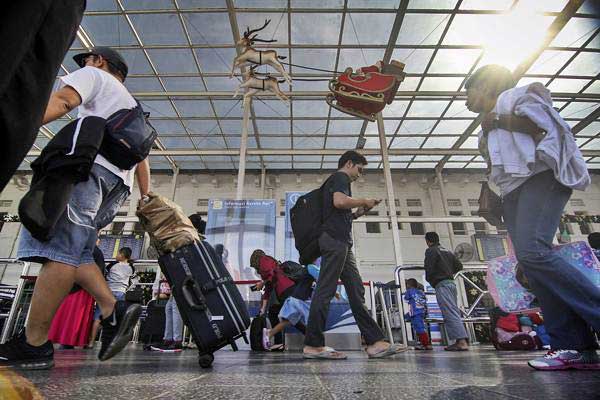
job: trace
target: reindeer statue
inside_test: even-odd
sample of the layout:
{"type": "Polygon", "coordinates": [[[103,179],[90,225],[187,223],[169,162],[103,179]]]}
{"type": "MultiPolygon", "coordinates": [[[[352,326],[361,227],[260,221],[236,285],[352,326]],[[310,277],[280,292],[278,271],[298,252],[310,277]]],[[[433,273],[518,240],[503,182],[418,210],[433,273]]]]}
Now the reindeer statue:
{"type": "Polygon", "coordinates": [[[234,98],[237,96],[240,89],[248,89],[244,96],[243,104],[246,104],[248,99],[260,91],[271,91],[281,100],[285,102],[289,102],[289,98],[280,90],[279,83],[285,82],[285,80],[278,80],[274,77],[268,76],[264,79],[257,78],[254,71],[259,65],[252,65],[248,71],[244,73],[244,81],[236,90],[233,96],[234,98]]]}
{"type": "Polygon", "coordinates": [[[259,28],[250,30],[248,26],[243,36],[235,45],[240,46],[244,49],[241,54],[235,57],[230,77],[232,79],[236,67],[240,68],[251,64],[258,65],[268,64],[283,75],[284,79],[291,85],[292,81],[282,65],[278,60],[287,58],[283,56],[278,56],[276,51],[272,50],[256,50],[251,46],[256,42],[262,42],[267,43],[276,42],[276,40],[267,40],[257,39],[258,34],[254,34],[264,29],[270,22],[270,20],[265,20],[265,24],[259,28]]]}

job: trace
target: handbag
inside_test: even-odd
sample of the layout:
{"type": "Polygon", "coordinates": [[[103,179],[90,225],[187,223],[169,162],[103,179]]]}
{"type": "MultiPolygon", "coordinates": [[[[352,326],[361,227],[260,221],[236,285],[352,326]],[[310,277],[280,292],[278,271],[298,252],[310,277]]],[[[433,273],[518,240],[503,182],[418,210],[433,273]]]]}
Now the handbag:
{"type": "Polygon", "coordinates": [[[487,182],[483,180],[480,195],[478,201],[479,204],[478,215],[484,218],[490,225],[498,227],[503,225],[503,216],[502,201],[501,197],[492,190],[487,182]]]}

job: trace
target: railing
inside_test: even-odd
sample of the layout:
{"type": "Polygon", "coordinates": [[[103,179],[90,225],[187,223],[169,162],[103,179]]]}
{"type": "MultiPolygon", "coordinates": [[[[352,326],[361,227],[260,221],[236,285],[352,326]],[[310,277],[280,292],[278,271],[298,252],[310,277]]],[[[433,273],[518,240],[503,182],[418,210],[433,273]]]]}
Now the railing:
{"type": "MultiPolygon", "coordinates": [[[[459,283],[458,287],[459,289],[458,304],[463,316],[462,321],[470,325],[469,333],[471,337],[471,341],[474,341],[474,333],[472,327],[472,323],[485,323],[489,322],[489,317],[474,317],[473,313],[484,297],[488,292],[475,283],[465,274],[469,272],[483,271],[487,271],[487,265],[479,263],[469,263],[463,265],[463,269],[454,275],[454,279],[459,283]],[[479,293],[471,305],[468,304],[466,296],[466,289],[465,282],[467,282],[479,293]]],[[[406,292],[405,279],[405,272],[419,270],[424,271],[424,267],[415,265],[397,266],[394,273],[395,281],[396,298],[401,314],[401,319],[403,322],[402,336],[405,344],[413,340],[412,331],[404,319],[405,309],[408,309],[408,305],[404,300],[402,293],[406,292]]],[[[438,319],[428,318],[426,322],[435,323],[443,323],[443,319],[438,319]]]]}
{"type": "MultiPolygon", "coordinates": [[[[4,324],[0,338],[0,343],[5,343],[12,332],[12,329],[17,317],[17,309],[21,300],[26,282],[26,279],[20,278],[16,286],[14,286],[15,290],[15,294],[13,300],[10,310],[7,314],[0,314],[0,317],[5,319],[4,324]]],[[[30,263],[10,258],[0,258],[0,264],[9,264],[22,265],[21,277],[23,277],[28,275],[30,268],[30,263]]]]}
{"type": "MultiPolygon", "coordinates": [[[[35,282],[37,276],[29,275],[31,263],[9,258],[0,258],[0,264],[7,264],[22,265],[21,275],[16,286],[2,286],[6,289],[14,289],[15,293],[9,313],[0,314],[0,318],[4,318],[5,321],[0,338],[0,343],[4,343],[11,337],[14,332],[13,328],[18,316],[21,315],[18,311],[23,295],[23,291],[27,282],[31,281],[35,282]]],[[[370,281],[362,283],[370,290],[368,294],[371,305],[371,312],[374,319],[377,317],[376,302],[376,292],[374,282],[370,281]]],[[[144,259],[135,261],[136,266],[154,266],[158,267],[158,260],[144,259]]],[[[246,286],[256,284],[260,280],[245,280],[241,281],[235,281],[236,285],[246,286]]],[[[140,327],[138,323],[134,332],[134,341],[138,341],[140,327]]],[[[149,282],[142,283],[138,282],[133,285],[138,286],[148,286],[154,284],[149,282]]],[[[25,320],[26,321],[30,310],[27,308],[25,320]]],[[[389,329],[389,317],[385,324],[389,329]]],[[[111,259],[106,260],[111,262],[111,259]]]]}

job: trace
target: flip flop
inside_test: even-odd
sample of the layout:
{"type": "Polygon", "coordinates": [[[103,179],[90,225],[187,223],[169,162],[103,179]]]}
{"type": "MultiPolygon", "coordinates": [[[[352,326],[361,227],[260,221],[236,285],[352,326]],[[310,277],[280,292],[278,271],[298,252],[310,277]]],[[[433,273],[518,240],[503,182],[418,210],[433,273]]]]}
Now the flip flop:
{"type": "Polygon", "coordinates": [[[444,348],[445,351],[467,351],[470,349],[466,348],[462,348],[458,346],[455,344],[445,347],[444,348]]]}
{"type": "Polygon", "coordinates": [[[374,354],[368,354],[368,358],[372,359],[376,359],[388,357],[405,351],[407,350],[407,347],[397,344],[390,344],[390,346],[386,349],[374,354]]]}
{"type": "Polygon", "coordinates": [[[323,351],[318,353],[303,353],[303,358],[308,359],[321,359],[338,360],[342,360],[348,357],[343,353],[339,352],[334,349],[330,347],[325,347],[323,351]]]}

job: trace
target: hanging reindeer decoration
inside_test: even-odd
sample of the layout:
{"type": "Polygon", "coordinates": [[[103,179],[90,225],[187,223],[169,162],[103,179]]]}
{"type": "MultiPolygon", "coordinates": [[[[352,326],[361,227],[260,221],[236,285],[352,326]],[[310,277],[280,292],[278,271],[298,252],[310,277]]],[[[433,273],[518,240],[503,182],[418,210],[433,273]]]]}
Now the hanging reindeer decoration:
{"type": "Polygon", "coordinates": [[[249,98],[261,91],[270,91],[276,95],[281,100],[285,102],[289,102],[289,98],[280,90],[279,83],[285,82],[285,80],[279,80],[274,77],[267,75],[265,79],[256,78],[255,70],[259,65],[255,65],[250,67],[248,71],[243,73],[244,81],[236,90],[233,96],[234,98],[237,96],[240,89],[247,89],[247,91],[244,95],[244,99],[243,104],[246,104],[249,98]]]}
{"type": "Polygon", "coordinates": [[[285,80],[291,85],[292,81],[282,65],[278,60],[287,58],[283,56],[278,56],[276,51],[272,50],[257,50],[251,46],[256,42],[270,43],[278,41],[276,40],[269,40],[257,39],[258,34],[255,33],[267,28],[266,27],[272,20],[265,20],[265,24],[259,28],[250,30],[248,26],[243,36],[236,44],[237,46],[241,46],[243,49],[241,54],[235,57],[230,77],[232,79],[236,67],[241,68],[248,65],[262,65],[266,64],[269,65],[282,74],[285,80]]]}

